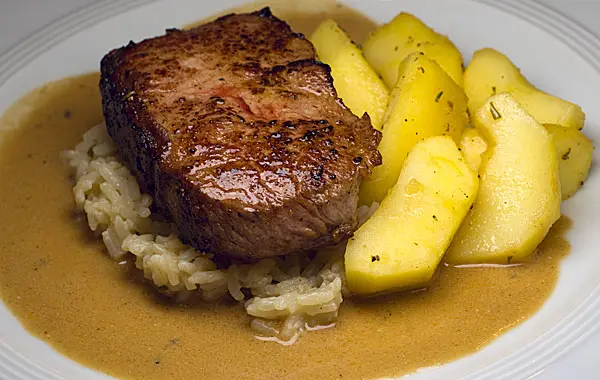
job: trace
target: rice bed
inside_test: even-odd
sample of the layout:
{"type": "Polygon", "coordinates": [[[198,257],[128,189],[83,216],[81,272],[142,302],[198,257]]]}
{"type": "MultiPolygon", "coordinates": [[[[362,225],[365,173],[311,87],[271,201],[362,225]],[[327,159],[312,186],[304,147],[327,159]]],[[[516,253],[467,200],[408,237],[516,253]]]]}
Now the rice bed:
{"type": "MultiPolygon", "coordinates": [[[[233,262],[226,268],[218,267],[210,254],[200,252],[179,240],[174,225],[154,219],[150,209],[152,198],[147,194],[142,194],[135,178],[116,156],[116,148],[103,125],[98,125],[84,134],[83,139],[74,150],[64,152],[73,170],[76,182],[73,191],[77,207],[86,214],[89,228],[101,236],[111,258],[118,261],[135,257],[135,266],[157,287],[183,299],[190,296],[198,296],[207,301],[214,301],[224,297],[230,297],[242,303],[248,315],[252,317],[250,325],[263,337],[289,343],[295,341],[299,335],[316,327],[330,325],[335,322],[343,297],[343,246],[324,249],[313,256],[297,255],[266,259],[250,264],[233,262]]],[[[374,210],[375,206],[359,209],[359,219],[366,219],[374,210]]]]}

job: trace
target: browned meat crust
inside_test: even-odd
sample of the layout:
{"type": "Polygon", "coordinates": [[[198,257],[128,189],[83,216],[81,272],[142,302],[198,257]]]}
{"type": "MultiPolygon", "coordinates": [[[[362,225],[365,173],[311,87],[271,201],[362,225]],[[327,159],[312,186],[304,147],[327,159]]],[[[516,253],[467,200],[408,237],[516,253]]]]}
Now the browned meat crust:
{"type": "Polygon", "coordinates": [[[255,13],[229,15],[188,31],[168,30],[166,35],[127,45],[108,53],[101,61],[101,88],[104,112],[109,133],[118,145],[120,154],[145,191],[152,195],[159,210],[177,224],[182,239],[199,249],[235,258],[250,259],[287,254],[337,242],[351,235],[357,226],[356,215],[358,189],[361,179],[382,160],[376,149],[381,136],[371,125],[368,116],[356,118],[337,97],[328,66],[316,61],[312,44],[265,8],[255,13]]]}

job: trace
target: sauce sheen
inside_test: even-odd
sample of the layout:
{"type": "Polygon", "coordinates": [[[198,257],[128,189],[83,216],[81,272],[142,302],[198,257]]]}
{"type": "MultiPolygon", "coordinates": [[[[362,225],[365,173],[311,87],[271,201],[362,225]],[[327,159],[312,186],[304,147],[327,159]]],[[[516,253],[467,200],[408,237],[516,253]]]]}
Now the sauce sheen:
{"type": "MultiPolygon", "coordinates": [[[[85,218],[75,213],[70,172],[60,153],[75,146],[85,131],[102,121],[101,102],[98,90],[99,74],[93,73],[50,83],[25,96],[7,111],[0,121],[0,253],[4,264],[0,268],[0,294],[4,302],[29,332],[67,356],[85,365],[119,378],[132,379],[181,379],[185,378],[238,379],[281,378],[298,379],[335,378],[354,379],[401,375],[422,367],[440,364],[474,352],[508,329],[522,322],[539,309],[552,292],[558,275],[560,261],[571,249],[564,235],[572,223],[564,217],[555,225],[530,262],[520,266],[457,268],[443,266],[429,290],[365,300],[345,299],[336,327],[306,334],[295,345],[285,346],[255,339],[242,306],[233,302],[211,304],[179,305],[161,300],[150,286],[144,284],[129,265],[120,265],[110,260],[100,239],[89,232],[85,218]]],[[[277,12],[276,5],[273,13],[286,19],[300,32],[309,33],[325,16],[339,19],[356,41],[361,41],[375,24],[350,10],[336,6],[313,14],[277,12]]]]}

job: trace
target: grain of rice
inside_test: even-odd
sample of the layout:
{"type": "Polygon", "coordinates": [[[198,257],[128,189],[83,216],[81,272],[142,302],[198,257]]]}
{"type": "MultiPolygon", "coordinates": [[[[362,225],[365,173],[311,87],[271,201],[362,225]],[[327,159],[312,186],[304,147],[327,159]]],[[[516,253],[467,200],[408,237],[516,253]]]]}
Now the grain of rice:
{"type": "MultiPolygon", "coordinates": [[[[116,147],[108,135],[104,125],[99,125],[85,133],[81,142],[73,149],[64,154],[73,170],[76,182],[73,189],[76,206],[86,214],[90,229],[100,234],[111,258],[120,262],[128,255],[135,259],[135,265],[154,286],[165,289],[179,301],[183,302],[191,297],[198,296],[207,301],[214,301],[228,295],[234,299],[243,303],[246,311],[252,318],[250,325],[259,335],[291,343],[304,332],[334,323],[343,299],[344,286],[343,267],[343,246],[325,249],[310,258],[306,255],[294,255],[271,259],[263,259],[251,264],[233,262],[229,267],[219,268],[211,255],[196,250],[180,241],[173,225],[152,218],[150,207],[153,201],[150,196],[142,193],[135,178],[116,156],[116,147]]],[[[358,216],[361,224],[377,209],[377,204],[359,208],[358,216]]]]}

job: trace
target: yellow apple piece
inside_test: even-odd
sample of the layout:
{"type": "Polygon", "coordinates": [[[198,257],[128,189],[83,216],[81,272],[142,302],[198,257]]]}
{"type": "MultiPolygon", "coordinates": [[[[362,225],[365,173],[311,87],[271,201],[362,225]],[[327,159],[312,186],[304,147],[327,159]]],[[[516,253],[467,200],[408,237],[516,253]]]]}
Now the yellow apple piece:
{"type": "Polygon", "coordinates": [[[522,106],[528,112],[541,124],[555,124],[570,128],[582,129],[585,121],[585,114],[578,105],[541,91],[528,82],[517,67],[503,54],[491,48],[487,48],[475,52],[464,74],[464,88],[469,100],[469,112],[473,115],[484,104],[490,96],[504,92],[509,92],[522,106]]]}
{"type": "Polygon", "coordinates": [[[348,242],[345,254],[345,270],[349,291],[363,295],[424,287],[432,279],[437,267],[460,224],[467,213],[477,192],[478,184],[477,176],[468,166],[453,140],[445,135],[427,139],[415,145],[406,159],[397,183],[385,198],[372,217],[365,222],[348,242]]]}
{"type": "Polygon", "coordinates": [[[485,140],[479,131],[475,128],[465,128],[462,136],[460,140],[459,146],[468,164],[473,170],[477,172],[480,166],[483,154],[487,149],[488,146],[485,140]]]}
{"type": "Polygon", "coordinates": [[[576,193],[578,189],[582,186],[587,178],[591,164],[594,147],[592,143],[581,131],[571,128],[565,128],[560,126],[547,124],[545,127],[551,135],[557,150],[559,161],[559,175],[561,187],[562,199],[566,200],[576,193]]]}
{"type": "Polygon", "coordinates": [[[456,47],[447,37],[436,32],[416,17],[408,13],[400,13],[390,22],[381,26],[370,35],[363,45],[363,49],[366,59],[382,78],[389,88],[393,88],[396,84],[399,74],[398,68],[404,59],[409,55],[416,52],[421,52],[434,61],[460,86],[462,86],[463,78],[462,56],[456,47]]]}
{"type": "Polygon", "coordinates": [[[360,203],[370,205],[374,201],[379,202],[384,198],[388,191],[396,182],[406,156],[415,144],[429,137],[443,135],[448,135],[458,142],[468,121],[468,116],[466,111],[467,99],[462,89],[436,63],[419,53],[413,53],[404,60],[400,68],[400,78],[392,92],[382,131],[383,135],[378,148],[383,158],[383,164],[374,168],[372,173],[362,184],[360,192],[360,203]]]}
{"type": "Polygon", "coordinates": [[[335,21],[327,19],[318,26],[310,39],[315,47],[319,59],[330,66],[335,88],[339,96],[345,104],[356,116],[360,117],[366,112],[370,117],[373,127],[380,130],[383,123],[383,119],[389,97],[389,92],[386,86],[365,59],[361,51],[351,40],[335,21]]]}
{"type": "Polygon", "coordinates": [[[553,224],[560,216],[561,191],[559,177],[558,157],[552,138],[545,128],[539,123],[508,93],[492,96],[473,116],[474,125],[484,136],[489,145],[479,169],[480,183],[479,191],[472,209],[468,214],[449,248],[446,259],[450,264],[503,263],[520,262],[527,258],[541,242],[553,224]]]}

